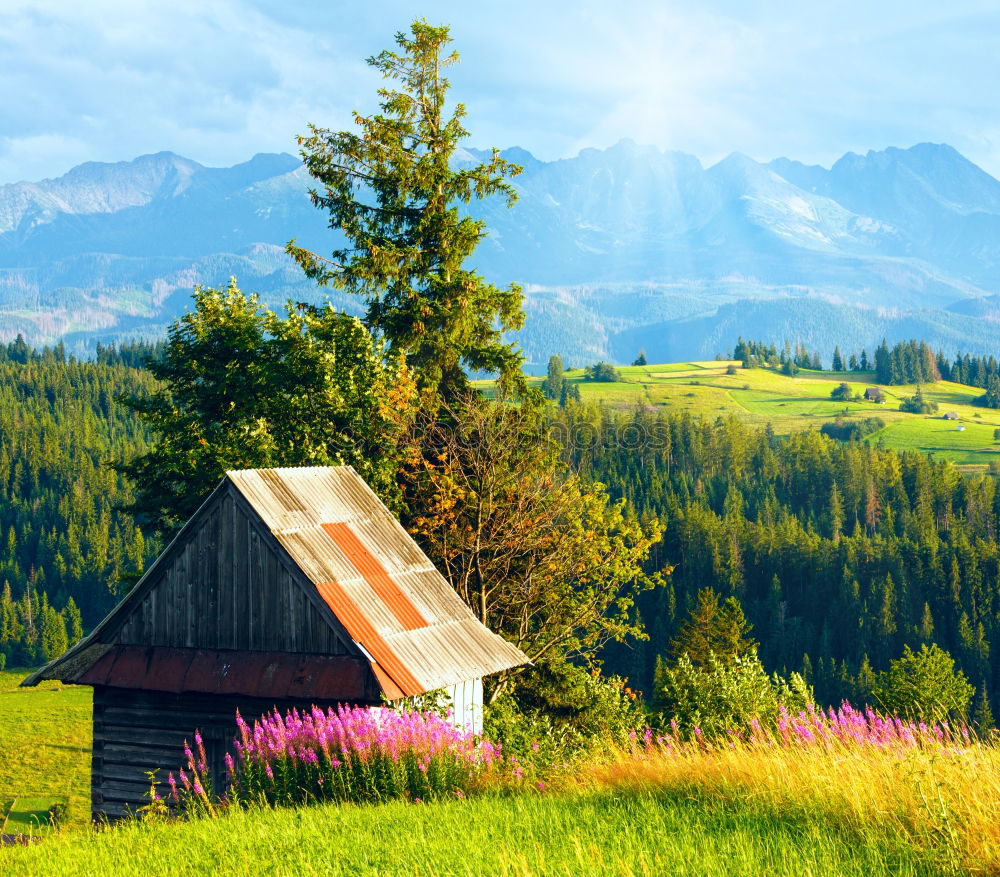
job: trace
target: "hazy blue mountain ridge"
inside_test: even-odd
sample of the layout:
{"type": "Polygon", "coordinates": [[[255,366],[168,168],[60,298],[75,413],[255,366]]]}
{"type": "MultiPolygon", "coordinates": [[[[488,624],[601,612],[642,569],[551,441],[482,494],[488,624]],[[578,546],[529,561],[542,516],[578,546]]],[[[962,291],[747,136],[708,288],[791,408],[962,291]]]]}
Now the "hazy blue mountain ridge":
{"type": "MultiPolygon", "coordinates": [[[[873,346],[880,338],[917,336],[947,348],[996,353],[1000,342],[1000,183],[948,146],[931,144],[845,156],[828,169],[779,158],[765,165],[737,152],[708,168],[693,156],[622,142],[606,150],[586,149],[574,158],[544,163],[518,147],[503,152],[525,170],[514,182],[521,199],[512,211],[497,199],[473,207],[490,229],[475,261],[488,279],[525,285],[528,322],[519,338],[530,362],[540,366],[554,351],[577,363],[598,358],[631,359],[640,345],[655,359],[705,358],[729,348],[737,335],[806,341],[828,355],[834,344],[873,346]]],[[[282,253],[288,238],[327,253],[337,241],[307,197],[310,180],[296,157],[264,154],[231,168],[210,168],[167,152],[127,162],[83,164],[58,179],[0,186],[0,335],[22,332],[35,344],[64,337],[81,349],[99,338],[158,333],[184,309],[194,283],[224,284],[233,273],[245,289],[259,291],[268,302],[323,297],[282,253]]],[[[474,162],[489,153],[467,149],[457,161],[474,162]]],[[[357,312],[360,303],[334,294],[334,301],[357,312]]]]}

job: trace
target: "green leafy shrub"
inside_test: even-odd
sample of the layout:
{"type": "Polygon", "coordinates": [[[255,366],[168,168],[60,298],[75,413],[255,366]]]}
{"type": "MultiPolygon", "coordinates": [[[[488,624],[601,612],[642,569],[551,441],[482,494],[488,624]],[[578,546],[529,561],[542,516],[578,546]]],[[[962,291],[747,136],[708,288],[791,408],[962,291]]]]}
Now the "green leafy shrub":
{"type": "Polygon", "coordinates": [[[67,801],[57,801],[50,806],[48,810],[48,821],[51,826],[56,827],[60,827],[66,824],[69,816],[69,806],[67,801]]]}
{"type": "Polygon", "coordinates": [[[868,417],[855,421],[848,421],[840,417],[833,422],[824,423],[819,431],[830,438],[841,441],[859,441],[869,435],[879,431],[885,427],[885,421],[878,417],[868,417]]]}
{"type": "Polygon", "coordinates": [[[753,721],[773,723],[783,706],[791,713],[806,709],[813,701],[812,691],[799,674],[793,672],[787,681],[777,674],[768,675],[755,652],[724,661],[714,654],[710,655],[704,668],[695,667],[685,654],[671,664],[660,664],[657,669],[654,687],[653,705],[666,721],[675,721],[683,734],[701,733],[708,737],[723,736],[730,730],[747,728],[753,721]]]}
{"type": "Polygon", "coordinates": [[[913,396],[904,398],[899,407],[900,411],[911,413],[924,414],[935,413],[938,409],[938,403],[934,401],[926,399],[919,387],[913,396]]]}
{"type": "Polygon", "coordinates": [[[851,386],[845,382],[841,382],[831,393],[829,398],[840,401],[850,401],[853,396],[853,392],[851,386]]]}
{"type": "Polygon", "coordinates": [[[595,672],[565,662],[533,667],[519,678],[517,687],[488,706],[484,713],[484,736],[500,745],[505,756],[512,755],[541,767],[559,764],[576,755],[614,746],[626,746],[632,736],[645,728],[648,717],[640,700],[621,677],[605,677],[595,672]]]}
{"type": "Polygon", "coordinates": [[[902,656],[891,662],[888,671],[877,674],[872,693],[879,707],[889,713],[903,717],[930,723],[949,719],[965,722],[975,689],[962,672],[956,670],[951,655],[934,644],[924,645],[915,653],[908,645],[904,646],[902,656]]]}
{"type": "Polygon", "coordinates": [[[585,371],[585,380],[597,382],[616,382],[622,380],[621,375],[613,365],[606,362],[602,361],[587,367],[585,371]]]}

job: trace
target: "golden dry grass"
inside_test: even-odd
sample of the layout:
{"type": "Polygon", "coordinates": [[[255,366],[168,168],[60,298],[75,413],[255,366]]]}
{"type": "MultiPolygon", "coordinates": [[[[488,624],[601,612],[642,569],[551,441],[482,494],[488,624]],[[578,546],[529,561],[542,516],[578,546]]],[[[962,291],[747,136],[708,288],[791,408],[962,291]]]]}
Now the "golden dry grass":
{"type": "Polygon", "coordinates": [[[655,747],[641,753],[625,754],[607,764],[595,764],[575,781],[587,788],[668,793],[704,802],[728,801],[743,808],[749,803],[763,815],[781,821],[803,816],[826,819],[829,825],[848,829],[866,837],[902,836],[947,870],[977,874],[1000,874],[1000,747],[980,742],[967,747],[885,748],[836,743],[823,746],[754,746],[738,743],[714,747],[684,745],[668,750],[655,747]]]}

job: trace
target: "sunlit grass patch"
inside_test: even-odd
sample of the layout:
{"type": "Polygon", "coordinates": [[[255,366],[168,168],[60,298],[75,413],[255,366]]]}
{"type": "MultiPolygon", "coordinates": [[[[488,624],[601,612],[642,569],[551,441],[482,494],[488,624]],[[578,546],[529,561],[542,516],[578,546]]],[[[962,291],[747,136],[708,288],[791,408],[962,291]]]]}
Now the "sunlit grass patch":
{"type": "Polygon", "coordinates": [[[671,751],[654,749],[642,757],[625,756],[613,763],[595,766],[579,781],[598,788],[669,793],[710,806],[745,804],[762,818],[777,821],[801,819],[874,840],[879,837],[895,844],[904,838],[940,869],[995,874],[1000,868],[1000,752],[995,746],[977,745],[952,751],[916,747],[906,750],[874,746],[808,747],[756,747],[734,743],[714,747],[689,745],[671,751]]]}
{"type": "Polygon", "coordinates": [[[830,400],[828,393],[825,397],[819,396],[791,395],[740,389],[732,391],[732,398],[748,411],[770,417],[811,416],[818,416],[830,419],[846,409],[851,410],[859,406],[859,403],[830,400]]]}
{"type": "Polygon", "coordinates": [[[993,437],[996,425],[965,420],[955,421],[944,420],[940,415],[924,417],[913,416],[895,421],[882,430],[868,437],[868,441],[875,443],[882,442],[885,446],[902,450],[916,450],[929,452],[939,457],[963,464],[987,464],[995,460],[1000,460],[1000,445],[993,437]]]}
{"type": "Polygon", "coordinates": [[[92,691],[89,687],[67,686],[48,681],[35,688],[17,688],[28,670],[0,672],[0,800],[43,798],[50,802],[66,796],[69,800],[69,823],[78,826],[86,825],[90,817],[90,770],[92,727],[92,691]]]}
{"type": "Polygon", "coordinates": [[[134,823],[96,834],[76,834],[47,840],[43,846],[8,851],[3,873],[30,876],[114,874],[118,877],[156,873],[194,874],[423,875],[623,875],[642,874],[702,875],[817,874],[860,875],[929,875],[941,872],[892,832],[859,833],[837,827],[809,812],[776,817],[749,800],[700,800],[665,789],[638,789],[622,787],[554,794],[543,792],[422,804],[391,803],[377,806],[326,805],[292,809],[236,810],[221,818],[178,823],[134,823]]]}
{"type": "Polygon", "coordinates": [[[642,384],[627,382],[592,382],[583,380],[576,384],[580,392],[582,401],[604,401],[611,404],[632,403],[642,400],[644,396],[642,384]]]}

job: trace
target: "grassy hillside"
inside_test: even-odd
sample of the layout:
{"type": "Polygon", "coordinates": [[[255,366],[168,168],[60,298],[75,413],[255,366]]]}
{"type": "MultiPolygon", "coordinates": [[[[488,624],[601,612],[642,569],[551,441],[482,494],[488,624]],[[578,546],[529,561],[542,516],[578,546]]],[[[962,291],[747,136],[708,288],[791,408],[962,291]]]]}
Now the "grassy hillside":
{"type": "Polygon", "coordinates": [[[92,691],[89,687],[64,686],[56,682],[46,682],[35,688],[18,688],[28,670],[0,672],[0,803],[29,798],[68,798],[70,824],[79,827],[89,822],[90,794],[91,714],[92,691]]]}
{"type": "MultiPolygon", "coordinates": [[[[916,392],[916,386],[884,387],[886,403],[832,401],[829,393],[842,382],[847,382],[858,395],[874,384],[873,374],[800,371],[795,377],[785,376],[769,369],[741,369],[737,363],[710,361],[625,367],[618,369],[623,381],[612,383],[587,382],[582,369],[569,370],[564,377],[579,387],[582,401],[599,401],[624,408],[638,404],[674,410],[712,418],[731,415],[752,424],[770,423],[777,434],[783,435],[802,430],[815,429],[842,413],[848,420],[876,416],[886,421],[887,427],[867,439],[894,448],[925,451],[958,464],[981,467],[1000,459],[1000,442],[993,439],[993,431],[1000,426],[1000,411],[974,406],[973,401],[983,390],[945,381],[922,386],[925,397],[940,404],[936,415],[909,414],[898,410],[901,399],[916,392]],[[958,421],[943,420],[946,412],[958,414],[958,421]],[[729,365],[737,366],[736,374],[725,374],[729,365]]],[[[537,387],[542,379],[531,379],[537,387]]]]}
{"type": "Polygon", "coordinates": [[[3,795],[70,795],[75,818],[62,832],[40,828],[41,844],[0,849],[0,871],[6,875],[285,874],[485,874],[526,875],[613,874],[746,875],[767,874],[917,875],[994,872],[999,860],[997,828],[1000,823],[1000,750],[990,745],[857,745],[852,742],[785,746],[765,742],[720,746],[679,743],[576,765],[570,776],[557,776],[551,789],[528,779],[481,796],[416,804],[400,801],[374,806],[328,805],[283,809],[234,810],[215,820],[125,822],[111,830],[88,829],[86,796],[89,738],[89,690],[55,686],[34,690],[13,690],[21,673],[0,674],[0,743],[3,795]]]}
{"type": "Polygon", "coordinates": [[[37,847],[0,853],[4,874],[37,877],[44,875],[251,874],[385,875],[389,874],[506,875],[634,874],[731,875],[779,874],[898,875],[936,874],[941,872],[893,835],[840,830],[811,814],[781,819],[752,804],[711,804],[682,794],[633,790],[620,795],[603,791],[563,796],[518,795],[419,805],[396,803],[370,807],[334,806],[233,813],[221,819],[158,825],[133,824],[99,834],[75,833],[49,839],[37,847]]]}

